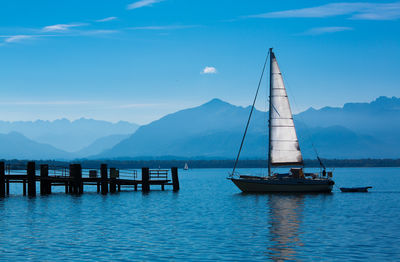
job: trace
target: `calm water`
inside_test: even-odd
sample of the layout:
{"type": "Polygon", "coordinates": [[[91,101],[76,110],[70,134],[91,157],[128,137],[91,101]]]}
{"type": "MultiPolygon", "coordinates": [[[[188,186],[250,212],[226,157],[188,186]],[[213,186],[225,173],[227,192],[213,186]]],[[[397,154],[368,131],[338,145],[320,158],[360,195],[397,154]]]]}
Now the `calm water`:
{"type": "MultiPolygon", "coordinates": [[[[340,193],[336,187],[331,195],[260,195],[242,194],[226,177],[228,170],[216,169],[180,171],[181,192],[175,193],[168,191],[153,191],[148,194],[137,192],[123,192],[106,196],[90,193],[79,196],[74,196],[57,193],[44,197],[29,198],[19,195],[22,191],[19,184],[11,188],[12,195],[0,201],[0,260],[5,261],[30,259],[35,261],[72,260],[86,261],[97,260],[194,260],[198,261],[215,260],[227,260],[244,261],[269,260],[332,261],[355,260],[400,261],[400,168],[352,168],[354,169],[335,169],[335,181],[338,186],[370,185],[374,187],[370,193],[340,193]]],[[[84,187],[94,192],[95,188],[84,187]]]]}

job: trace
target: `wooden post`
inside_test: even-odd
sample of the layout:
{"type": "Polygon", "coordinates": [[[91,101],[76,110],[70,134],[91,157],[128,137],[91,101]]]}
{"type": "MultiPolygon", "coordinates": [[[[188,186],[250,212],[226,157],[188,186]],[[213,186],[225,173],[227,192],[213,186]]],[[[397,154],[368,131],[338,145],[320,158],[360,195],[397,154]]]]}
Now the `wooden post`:
{"type": "Polygon", "coordinates": [[[0,162],[0,197],[5,197],[5,164],[4,162],[0,162]]]}
{"type": "Polygon", "coordinates": [[[71,179],[70,178],[69,185],[69,192],[72,193],[76,193],[75,188],[76,190],[75,186],[74,181],[75,183],[76,170],[74,164],[70,164],[69,167],[69,175],[71,179]]]}
{"type": "Polygon", "coordinates": [[[47,181],[48,175],[48,165],[44,164],[42,165],[40,165],[40,194],[42,195],[49,194],[48,189],[48,179],[47,181]]]}
{"type": "Polygon", "coordinates": [[[68,182],[65,182],[65,193],[68,194],[69,190],[68,189],[69,187],[68,182]]]}
{"type": "Polygon", "coordinates": [[[10,193],[10,183],[8,177],[6,180],[6,194],[9,195],[10,193]]]}
{"type": "Polygon", "coordinates": [[[142,192],[149,192],[150,190],[149,177],[150,179],[149,174],[149,168],[145,167],[143,168],[142,169],[142,192]]]}
{"type": "Polygon", "coordinates": [[[27,167],[28,188],[28,196],[36,196],[36,176],[35,171],[36,173],[35,166],[35,162],[28,162],[27,167]]]}
{"type": "Polygon", "coordinates": [[[122,191],[121,190],[121,185],[122,184],[118,183],[118,192],[122,191]]]}
{"type": "Polygon", "coordinates": [[[48,180],[47,185],[46,192],[47,194],[51,194],[52,192],[52,186],[51,188],[52,184],[52,181],[50,180],[48,180]]]}
{"type": "Polygon", "coordinates": [[[100,182],[97,182],[97,193],[101,192],[100,191],[100,182]]]}
{"type": "Polygon", "coordinates": [[[76,166],[77,170],[77,177],[76,179],[78,187],[78,193],[81,194],[82,194],[84,190],[82,176],[82,169],[81,164],[77,164],[76,166]]]}
{"type": "Polygon", "coordinates": [[[25,197],[27,192],[26,187],[26,179],[23,179],[23,194],[25,197]]]}
{"type": "Polygon", "coordinates": [[[108,173],[107,175],[108,171],[107,164],[101,164],[101,193],[103,194],[107,194],[108,192],[108,183],[107,179],[108,173]]]}
{"type": "MultiPolygon", "coordinates": [[[[73,187],[73,183],[74,182],[70,181],[68,183],[68,189],[69,187],[68,191],[69,193],[73,193],[74,192],[73,190],[74,188],[73,187]]],[[[71,177],[71,174],[70,175],[71,177]]]]}
{"type": "Polygon", "coordinates": [[[178,172],[178,168],[176,167],[172,167],[171,169],[172,179],[173,187],[173,191],[179,191],[180,188],[179,183],[178,172]]]}
{"type": "Polygon", "coordinates": [[[81,165],[79,164],[71,164],[70,167],[70,176],[72,177],[72,181],[73,193],[78,194],[84,193],[83,192],[82,173],[81,165]]]}
{"type": "Polygon", "coordinates": [[[115,193],[116,191],[116,168],[110,168],[110,193],[115,193]]]}

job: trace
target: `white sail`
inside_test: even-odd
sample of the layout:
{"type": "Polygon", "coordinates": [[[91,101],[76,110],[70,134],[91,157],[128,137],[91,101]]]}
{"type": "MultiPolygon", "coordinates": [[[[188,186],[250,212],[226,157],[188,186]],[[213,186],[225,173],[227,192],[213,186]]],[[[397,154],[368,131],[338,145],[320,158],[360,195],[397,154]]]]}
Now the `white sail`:
{"type": "Polygon", "coordinates": [[[271,63],[270,68],[271,72],[270,87],[270,129],[269,140],[270,144],[269,153],[270,166],[293,165],[302,165],[303,161],[295,128],[289,102],[281,73],[275,56],[273,52],[271,52],[271,63]]]}

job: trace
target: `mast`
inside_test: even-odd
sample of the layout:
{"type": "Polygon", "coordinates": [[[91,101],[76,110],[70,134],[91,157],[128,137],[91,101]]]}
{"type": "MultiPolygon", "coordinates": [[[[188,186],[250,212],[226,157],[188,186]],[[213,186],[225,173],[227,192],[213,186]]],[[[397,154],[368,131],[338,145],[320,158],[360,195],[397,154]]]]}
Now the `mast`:
{"type": "Polygon", "coordinates": [[[269,50],[270,56],[270,74],[269,81],[269,109],[268,128],[268,139],[269,137],[268,146],[268,176],[272,175],[271,174],[271,120],[272,104],[271,100],[272,86],[272,60],[274,55],[272,49],[274,48],[270,48],[269,50]]]}

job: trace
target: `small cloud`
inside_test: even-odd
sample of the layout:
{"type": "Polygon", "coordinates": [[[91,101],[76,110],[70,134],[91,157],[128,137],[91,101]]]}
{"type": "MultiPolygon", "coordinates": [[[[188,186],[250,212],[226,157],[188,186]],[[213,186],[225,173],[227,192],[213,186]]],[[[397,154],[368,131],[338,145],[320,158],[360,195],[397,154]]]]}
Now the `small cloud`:
{"type": "Polygon", "coordinates": [[[318,28],[313,28],[305,32],[304,35],[317,35],[329,33],[334,33],[336,32],[349,31],[354,29],[351,27],[316,27],[318,28]]]}
{"type": "Polygon", "coordinates": [[[207,66],[202,70],[202,72],[200,73],[205,74],[215,74],[217,73],[217,69],[215,67],[207,66]]]}
{"type": "Polygon", "coordinates": [[[58,35],[45,34],[29,35],[24,35],[20,34],[22,35],[0,35],[0,38],[4,38],[4,40],[1,44],[0,42],[0,46],[4,46],[6,44],[11,43],[15,43],[30,39],[36,38],[49,37],[53,37],[58,35]]]}
{"type": "Polygon", "coordinates": [[[161,103],[147,103],[149,104],[143,103],[135,103],[133,104],[126,104],[115,106],[117,108],[127,109],[132,108],[143,108],[154,107],[165,106],[169,104],[161,103]]]}
{"type": "Polygon", "coordinates": [[[121,31],[115,30],[88,30],[86,31],[82,31],[81,30],[80,35],[84,35],[88,36],[93,35],[102,35],[118,33],[121,31]]]}
{"type": "Polygon", "coordinates": [[[168,25],[166,26],[149,26],[135,27],[131,27],[127,29],[134,30],[172,30],[183,29],[197,27],[196,25],[168,25]]]}
{"type": "Polygon", "coordinates": [[[156,3],[162,2],[164,0],[141,0],[139,1],[138,1],[128,5],[127,8],[128,10],[135,9],[147,6],[150,6],[156,3]]]}
{"type": "Polygon", "coordinates": [[[94,103],[91,101],[0,101],[0,106],[56,106],[75,105],[81,105],[94,103]]]}
{"type": "Polygon", "coordinates": [[[282,11],[272,12],[248,16],[246,18],[322,18],[347,15],[350,19],[367,20],[394,20],[400,18],[400,2],[388,3],[372,3],[360,2],[352,3],[345,2],[341,3],[331,3],[323,5],[306,8],[286,10],[282,11]]]}
{"type": "Polygon", "coordinates": [[[23,40],[30,39],[36,37],[33,35],[13,35],[15,36],[10,36],[5,38],[4,42],[8,43],[19,42],[23,40]]]}
{"type": "Polygon", "coordinates": [[[118,19],[118,18],[113,16],[111,17],[107,17],[102,19],[96,20],[94,21],[99,22],[105,22],[112,21],[118,19]]]}
{"type": "Polygon", "coordinates": [[[47,32],[65,31],[66,31],[73,27],[77,27],[87,25],[85,24],[55,24],[57,25],[52,25],[43,27],[42,31],[47,32]]]}

